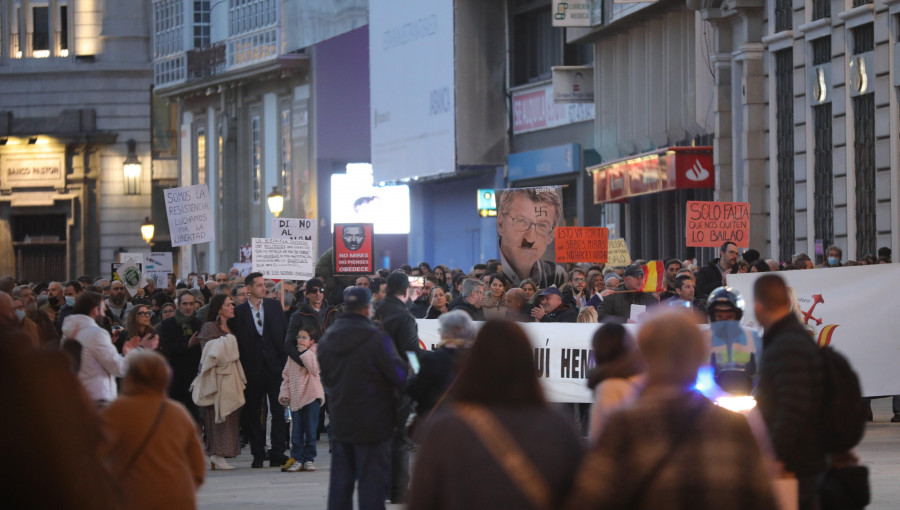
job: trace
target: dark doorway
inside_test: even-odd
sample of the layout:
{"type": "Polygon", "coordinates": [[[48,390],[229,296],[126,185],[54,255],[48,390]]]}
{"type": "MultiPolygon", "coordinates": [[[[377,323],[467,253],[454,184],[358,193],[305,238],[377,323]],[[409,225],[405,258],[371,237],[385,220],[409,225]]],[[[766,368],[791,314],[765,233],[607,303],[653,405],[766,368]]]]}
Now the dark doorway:
{"type": "Polygon", "coordinates": [[[43,215],[13,216],[12,221],[13,244],[16,254],[16,276],[19,281],[38,282],[63,281],[67,278],[66,270],[67,266],[66,217],[62,214],[56,215],[43,215]]]}

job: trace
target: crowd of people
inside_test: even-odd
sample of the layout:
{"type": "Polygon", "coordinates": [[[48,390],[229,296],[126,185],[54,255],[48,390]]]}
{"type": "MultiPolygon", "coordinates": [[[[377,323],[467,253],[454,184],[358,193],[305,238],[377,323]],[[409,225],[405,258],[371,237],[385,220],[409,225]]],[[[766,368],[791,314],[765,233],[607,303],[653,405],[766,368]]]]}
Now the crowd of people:
{"type": "MultiPolygon", "coordinates": [[[[327,251],[312,279],[300,282],[267,280],[261,273],[190,274],[178,281],[172,274],[163,289],[151,278],[132,297],[121,281],[83,277],[65,282],[15,282],[11,277],[0,278],[0,325],[13,340],[3,343],[6,378],[28,367],[52,367],[58,374],[20,383],[27,390],[52,392],[80,422],[78,447],[65,447],[62,458],[84,456],[58,475],[91,479],[99,508],[118,498],[130,507],[151,508],[163,503],[190,508],[207,469],[235,469],[228,461],[249,445],[253,468],[274,467],[286,472],[315,471],[319,434],[326,434],[331,457],[328,508],[349,510],[358,491],[359,508],[382,508],[386,500],[416,508],[776,508],[771,480],[784,470],[798,477],[801,509],[820,509],[818,480],[826,468],[826,453],[814,441],[822,367],[812,362],[815,344],[798,332],[789,289],[776,273],[758,279],[754,293],[756,318],[765,329],[757,398],[764,431],[752,430],[745,418],[716,407],[692,390],[698,367],[711,359],[697,322],[741,319],[734,299],[721,292],[727,274],[809,269],[814,265],[805,253],[782,265],[726,242],[715,260],[699,268],[690,260],[666,260],[664,292],[639,292],[644,281],[643,260],[621,267],[581,263],[547,273],[567,275],[563,284],[524,278],[515,287],[498,259],[464,270],[423,263],[356,277],[334,276],[327,251]],[[533,351],[520,323],[603,323],[592,339],[596,367],[588,378],[597,402],[579,407],[586,419],[582,430],[547,401],[535,374],[533,351]],[[430,352],[420,343],[416,319],[438,319],[442,341],[430,352]],[[645,314],[636,341],[620,324],[639,321],[635,313],[645,314]],[[170,495],[152,490],[151,482],[174,487],[170,495]],[[786,389],[781,373],[786,365],[794,376],[786,389]],[[412,477],[408,455],[420,445],[412,477]],[[486,321],[477,332],[473,321],[486,321]]],[[[828,247],[823,267],[890,262],[889,250],[873,260],[843,261],[839,247],[828,247]]],[[[19,415],[42,419],[38,400],[17,402],[19,415]]],[[[53,498],[78,497],[84,489],[73,483],[53,498]]],[[[853,452],[841,452],[840,462],[853,465],[853,452]]],[[[45,442],[47,450],[58,446],[52,438],[45,442]]]]}

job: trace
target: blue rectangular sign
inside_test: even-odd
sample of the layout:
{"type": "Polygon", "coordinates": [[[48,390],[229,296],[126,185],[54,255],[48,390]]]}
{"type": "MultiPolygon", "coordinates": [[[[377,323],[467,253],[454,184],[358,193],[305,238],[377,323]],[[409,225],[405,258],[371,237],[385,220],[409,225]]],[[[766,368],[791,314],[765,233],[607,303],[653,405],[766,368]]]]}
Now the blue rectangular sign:
{"type": "Polygon", "coordinates": [[[508,181],[514,181],[576,172],[581,170],[581,152],[579,144],[574,143],[549,148],[510,154],[508,158],[508,181]]]}

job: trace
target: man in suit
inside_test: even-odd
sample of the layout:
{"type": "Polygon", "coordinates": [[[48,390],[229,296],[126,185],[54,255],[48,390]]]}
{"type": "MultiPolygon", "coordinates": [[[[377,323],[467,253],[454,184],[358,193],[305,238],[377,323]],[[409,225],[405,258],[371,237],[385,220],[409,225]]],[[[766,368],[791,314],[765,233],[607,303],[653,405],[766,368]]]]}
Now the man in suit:
{"type": "Polygon", "coordinates": [[[279,301],[265,298],[266,293],[265,280],[261,273],[251,273],[244,280],[249,293],[248,300],[235,308],[232,330],[237,338],[241,363],[247,379],[245,393],[244,420],[253,458],[252,468],[262,468],[265,455],[265,428],[260,419],[260,411],[267,396],[272,417],[271,432],[271,450],[269,454],[270,467],[277,467],[287,462],[286,451],[287,429],[281,405],[278,400],[283,368],[286,362],[284,343],[287,326],[282,307],[279,301]]]}

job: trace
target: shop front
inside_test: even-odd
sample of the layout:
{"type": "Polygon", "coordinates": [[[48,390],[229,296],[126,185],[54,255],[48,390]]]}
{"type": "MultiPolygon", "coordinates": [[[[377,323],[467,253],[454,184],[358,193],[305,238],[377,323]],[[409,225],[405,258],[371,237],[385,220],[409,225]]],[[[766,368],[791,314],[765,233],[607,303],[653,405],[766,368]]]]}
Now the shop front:
{"type": "Polygon", "coordinates": [[[712,147],[669,147],[586,168],[593,181],[594,204],[617,204],[621,209],[622,224],[618,226],[629,247],[632,258],[656,259],[667,258],[703,258],[696,249],[687,247],[685,239],[686,219],[686,203],[690,200],[712,200],[715,183],[712,147]]]}

